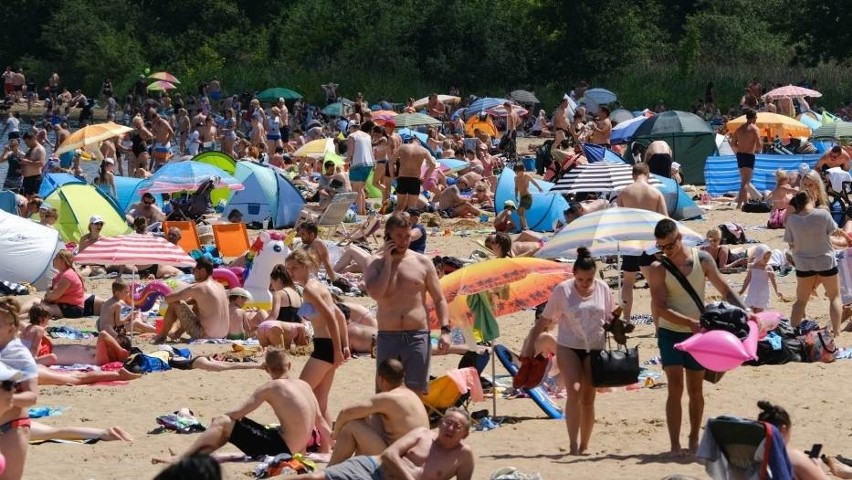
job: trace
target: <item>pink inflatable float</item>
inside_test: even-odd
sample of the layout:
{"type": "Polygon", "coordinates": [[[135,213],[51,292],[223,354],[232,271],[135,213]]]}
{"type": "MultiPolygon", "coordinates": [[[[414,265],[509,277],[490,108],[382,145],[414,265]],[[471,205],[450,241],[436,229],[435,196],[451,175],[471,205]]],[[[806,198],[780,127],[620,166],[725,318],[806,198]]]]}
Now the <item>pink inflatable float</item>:
{"type": "Polygon", "coordinates": [[[694,334],[685,341],[675,344],[675,348],[688,353],[694,357],[697,362],[707,369],[719,372],[725,372],[740,366],[743,362],[756,359],[757,343],[759,335],[758,321],[749,320],[749,334],[742,342],[732,333],[722,330],[713,330],[694,334]]]}
{"type": "Polygon", "coordinates": [[[221,283],[226,286],[229,290],[235,288],[242,286],[242,282],[235,272],[228,268],[221,268],[215,268],[212,275],[213,279],[221,283]]]}
{"type": "Polygon", "coordinates": [[[165,283],[159,280],[155,280],[143,286],[137,285],[131,299],[129,294],[125,299],[125,303],[134,305],[132,306],[141,311],[146,311],[151,310],[159,297],[163,297],[171,293],[172,289],[165,283]]]}

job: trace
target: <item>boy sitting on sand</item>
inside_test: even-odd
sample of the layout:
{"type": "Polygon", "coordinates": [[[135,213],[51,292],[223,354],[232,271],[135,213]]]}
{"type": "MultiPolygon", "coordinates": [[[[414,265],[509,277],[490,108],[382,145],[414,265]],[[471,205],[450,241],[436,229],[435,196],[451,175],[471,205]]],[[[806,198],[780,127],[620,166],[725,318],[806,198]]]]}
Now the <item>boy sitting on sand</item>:
{"type": "Polygon", "coordinates": [[[105,331],[115,338],[119,337],[116,328],[123,327],[126,329],[129,323],[129,330],[141,333],[156,333],[156,328],[142,321],[140,311],[136,310],[126,315],[122,315],[122,309],[129,307],[124,301],[128,293],[128,286],[121,280],[116,280],[112,285],[112,297],[106,301],[102,305],[96,327],[98,331],[105,331]]]}
{"type": "Polygon", "coordinates": [[[238,287],[231,289],[228,293],[229,325],[229,330],[226,338],[232,340],[244,340],[250,336],[259,324],[268,314],[262,310],[254,309],[244,309],[246,302],[252,299],[251,294],[243,288],[238,287]]]}

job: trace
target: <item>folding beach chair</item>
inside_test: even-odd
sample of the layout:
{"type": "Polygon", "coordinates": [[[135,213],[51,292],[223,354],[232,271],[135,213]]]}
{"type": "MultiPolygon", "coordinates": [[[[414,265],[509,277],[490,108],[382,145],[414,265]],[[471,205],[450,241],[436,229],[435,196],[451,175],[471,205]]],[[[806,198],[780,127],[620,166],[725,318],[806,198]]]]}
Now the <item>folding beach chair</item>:
{"type": "Polygon", "coordinates": [[[351,232],[342,232],[343,237],[337,244],[341,246],[347,245],[354,242],[359,243],[369,243],[371,239],[378,243],[377,235],[382,226],[382,217],[375,213],[370,213],[367,219],[359,225],[359,227],[351,232]]]}
{"type": "Polygon", "coordinates": [[[236,257],[240,256],[248,250],[250,245],[246,228],[244,223],[235,223],[231,224],[213,224],[212,229],[216,246],[221,256],[226,257],[236,257]]]}
{"type": "MultiPolygon", "coordinates": [[[[425,394],[421,394],[421,400],[426,408],[430,418],[430,422],[435,423],[441,418],[446,410],[451,407],[459,407],[468,410],[468,406],[471,400],[471,389],[466,387],[462,389],[457,381],[453,379],[450,375],[452,371],[448,371],[447,373],[430,381],[428,385],[428,392],[425,394]]],[[[475,367],[468,367],[464,369],[458,369],[459,372],[470,370],[472,375],[479,381],[479,373],[475,367]]]]}
{"type": "Polygon", "coordinates": [[[167,233],[170,228],[177,227],[181,232],[181,238],[178,244],[184,251],[188,253],[194,250],[198,250],[201,248],[201,244],[199,240],[195,222],[191,221],[163,221],[163,231],[167,233]]]}
{"type": "MultiPolygon", "coordinates": [[[[732,416],[721,416],[708,420],[705,434],[698,451],[698,458],[703,463],[709,476],[714,479],[743,480],[753,478],[765,479],[785,477],[779,472],[772,473],[769,460],[773,454],[784,458],[788,457],[783,442],[777,446],[772,440],[772,432],[777,428],[767,423],[732,416]],[[710,441],[715,442],[724,458],[712,456],[710,452],[714,450],[706,444],[710,441]]],[[[792,472],[788,472],[787,478],[791,478],[792,472]]]]}
{"type": "Polygon", "coordinates": [[[352,204],[357,200],[357,193],[353,192],[342,192],[335,195],[322,213],[315,217],[316,225],[321,228],[326,227],[328,231],[333,232],[339,227],[346,231],[343,225],[343,221],[352,204]]]}

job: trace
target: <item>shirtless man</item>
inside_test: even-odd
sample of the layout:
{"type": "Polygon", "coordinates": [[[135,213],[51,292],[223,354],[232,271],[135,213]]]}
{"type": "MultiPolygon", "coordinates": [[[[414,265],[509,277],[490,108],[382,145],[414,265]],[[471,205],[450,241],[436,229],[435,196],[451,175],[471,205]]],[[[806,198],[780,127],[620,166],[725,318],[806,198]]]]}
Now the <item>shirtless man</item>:
{"type": "Polygon", "coordinates": [[[377,382],[380,392],[364,402],[353,404],[341,410],[334,425],[333,437],[335,444],[329,465],[338,464],[354,455],[379,455],[391,444],[413,430],[419,428],[429,428],[429,419],[420,397],[404,385],[404,367],[398,359],[386,359],[377,366],[377,382]]]}
{"type": "Polygon", "coordinates": [[[293,480],[364,480],[371,479],[448,480],[454,478],[461,480],[471,480],[474,471],[475,463],[472,449],[461,441],[469,435],[470,422],[465,413],[457,408],[449,408],[439,424],[437,431],[421,428],[413,430],[395,442],[380,455],[355,457],[321,471],[293,477],[293,480]]]}
{"type": "Polygon", "coordinates": [[[177,120],[179,149],[180,155],[185,155],[187,148],[187,142],[191,128],[191,120],[186,109],[181,107],[178,111],[177,120]]]}
{"type": "Polygon", "coordinates": [[[815,171],[821,172],[823,167],[830,168],[840,167],[845,171],[850,171],[850,156],[840,145],[835,145],[819,159],[814,168],[815,171]]]}
{"type": "Polygon", "coordinates": [[[163,343],[174,325],[178,322],[179,328],[170,338],[179,339],[185,331],[194,339],[225,338],[229,328],[229,314],[227,294],[223,286],[217,281],[212,278],[213,265],[210,260],[202,257],[198,260],[193,270],[196,283],[166,296],[164,300],[168,305],[168,309],[164,318],[163,329],[154,339],[152,343],[163,343]]]}
{"type": "Polygon", "coordinates": [[[429,257],[415,252],[408,248],[411,238],[411,226],[409,217],[402,213],[395,213],[386,220],[384,237],[385,243],[377,255],[369,263],[363,277],[367,292],[377,303],[378,334],[376,339],[377,365],[389,358],[399,358],[405,367],[405,384],[416,393],[427,393],[430,355],[429,320],[424,305],[426,293],[432,298],[441,331],[438,347],[442,352],[450,346],[450,332],[447,303],[440,286],[435,268],[429,257]]]}
{"type": "Polygon", "coordinates": [[[669,178],[671,177],[671,168],[673,161],[673,157],[671,148],[668,143],[662,140],[656,140],[648,145],[644,153],[644,160],[647,164],[649,168],[649,172],[669,178]]]}
{"type": "Polygon", "coordinates": [[[610,111],[607,106],[599,106],[598,119],[590,126],[592,134],[590,139],[590,143],[610,148],[610,137],[612,129],[612,121],[609,119],[610,111]]]}
{"type": "Polygon", "coordinates": [[[509,159],[515,159],[517,156],[517,148],[516,144],[517,136],[517,131],[521,125],[521,119],[517,112],[515,111],[511,102],[507,101],[502,105],[507,110],[506,124],[506,130],[500,142],[508,149],[507,154],[509,159]]]}
{"type": "Polygon", "coordinates": [[[537,181],[533,178],[531,174],[527,173],[522,163],[516,163],[513,169],[515,173],[514,182],[515,186],[514,191],[515,198],[519,201],[517,211],[520,221],[520,226],[522,231],[528,229],[525,213],[532,207],[533,199],[530,189],[531,182],[540,192],[544,191],[537,181]]]}
{"type": "Polygon", "coordinates": [[[438,210],[449,218],[453,218],[465,216],[479,216],[485,213],[485,212],[475,207],[472,203],[461,196],[460,189],[467,188],[467,184],[464,180],[460,178],[455,185],[449,186],[441,192],[437,199],[435,207],[438,210]]]}
{"type": "Polygon", "coordinates": [[[755,124],[757,117],[757,113],[752,109],[747,109],[745,114],[746,118],[746,123],[739,127],[733,134],[730,141],[731,146],[736,154],[737,162],[740,175],[740,189],[737,198],[737,210],[741,209],[743,205],[748,199],[748,193],[752,177],[755,164],[755,154],[762,152],[762,145],[760,131],[755,124]]]}
{"type": "Polygon", "coordinates": [[[301,223],[297,227],[297,234],[302,241],[302,248],[308,251],[314,259],[317,265],[323,266],[330,282],[336,282],[337,276],[331,263],[328,249],[324,241],[318,239],[318,227],[314,222],[306,221],[301,223]]]}
{"type": "Polygon", "coordinates": [[[156,204],[153,194],[146,192],[142,196],[141,201],[132,206],[127,216],[128,220],[132,222],[135,218],[142,217],[146,219],[148,226],[165,220],[166,216],[156,204]]]}
{"type": "Polygon", "coordinates": [[[24,141],[29,149],[20,162],[22,169],[22,189],[21,193],[25,196],[35,195],[39,193],[42,180],[41,172],[45,165],[46,159],[46,151],[31,132],[27,132],[23,136],[24,141]]]}
{"type": "MultiPolygon", "coordinates": [[[[639,163],[634,165],[632,169],[633,183],[619,192],[616,202],[618,207],[642,209],[658,213],[667,217],[668,213],[665,199],[660,191],[649,183],[649,168],[647,163],[639,163]]],[[[648,279],[648,269],[655,257],[644,254],[637,256],[622,256],[623,285],[621,291],[621,297],[624,316],[625,320],[629,321],[632,315],[633,291],[637,278],[637,272],[641,271],[644,277],[648,279]]]]}
{"type": "Polygon", "coordinates": [[[182,455],[168,458],[153,458],[152,463],[175,463],[184,456],[195,454],[210,454],[230,442],[248,456],[254,458],[269,455],[305,453],[311,441],[314,428],[318,430],[321,438],[319,450],[323,453],[328,453],[332,444],[330,428],[320,412],[318,403],[309,385],[302,380],[289,377],[291,362],[285,351],[267,350],[265,357],[265,369],[272,379],[256,390],[243,405],[220,416],[214,417],[210,425],[182,455]],[[281,427],[266,427],[246,417],[265,403],[270,405],[281,427]]]}
{"type": "Polygon", "coordinates": [[[159,115],[155,115],[151,130],[154,136],[154,142],[152,150],[152,156],[154,160],[154,165],[153,172],[160,168],[168,162],[171,155],[171,141],[174,137],[175,133],[169,122],[159,115]]]}
{"type": "Polygon", "coordinates": [[[395,212],[402,212],[409,208],[414,206],[421,192],[422,178],[430,178],[437,165],[437,161],[426,148],[422,146],[415,136],[409,142],[399,147],[395,157],[389,157],[392,162],[398,160],[399,164],[396,191],[398,200],[395,212]],[[426,162],[427,168],[425,174],[421,175],[424,161],[426,162]]]}

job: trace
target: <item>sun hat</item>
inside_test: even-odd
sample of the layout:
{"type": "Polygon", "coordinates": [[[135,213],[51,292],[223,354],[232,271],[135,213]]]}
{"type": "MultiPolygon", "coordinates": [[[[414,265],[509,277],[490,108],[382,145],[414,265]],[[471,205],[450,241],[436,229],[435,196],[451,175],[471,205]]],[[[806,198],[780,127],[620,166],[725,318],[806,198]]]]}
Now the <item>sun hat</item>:
{"type": "Polygon", "coordinates": [[[39,208],[39,210],[43,210],[46,211],[51,209],[52,207],[53,209],[52,205],[47,202],[42,202],[42,203],[39,208]]]}
{"type": "Polygon", "coordinates": [[[252,300],[252,296],[248,291],[243,288],[239,287],[236,287],[228,291],[228,295],[229,297],[234,296],[238,296],[243,297],[249,300],[252,300]]]}
{"type": "Polygon", "coordinates": [[[516,205],[514,201],[512,200],[507,200],[505,201],[504,202],[504,208],[510,207],[512,208],[516,208],[516,205]]]}
{"type": "Polygon", "coordinates": [[[90,217],[89,224],[104,223],[104,221],[102,217],[98,215],[93,215],[90,217]]]}
{"type": "Polygon", "coordinates": [[[103,162],[109,164],[115,164],[115,160],[113,158],[107,157],[105,158],[104,158],[103,162]]]}

